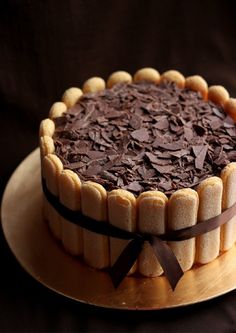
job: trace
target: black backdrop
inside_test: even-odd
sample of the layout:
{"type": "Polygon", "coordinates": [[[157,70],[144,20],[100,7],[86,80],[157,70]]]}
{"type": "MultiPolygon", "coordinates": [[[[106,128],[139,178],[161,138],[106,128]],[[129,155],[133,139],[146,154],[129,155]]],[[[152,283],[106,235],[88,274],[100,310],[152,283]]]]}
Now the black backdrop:
{"type": "MultiPolygon", "coordinates": [[[[211,84],[223,84],[232,96],[236,96],[236,2],[215,0],[184,1],[170,0],[161,1],[137,0],[118,1],[72,0],[62,1],[0,0],[0,92],[1,100],[0,141],[1,145],[0,190],[2,194],[7,181],[14,169],[38,144],[38,128],[40,120],[46,118],[51,104],[59,99],[66,88],[73,86],[81,86],[86,79],[92,76],[107,78],[110,73],[119,69],[126,70],[133,74],[140,67],[151,66],[162,72],[169,69],[177,69],[185,75],[200,74],[211,84]]],[[[10,253],[1,234],[0,251],[1,269],[0,286],[0,331],[106,331],[123,332],[127,331],[142,332],[152,331],[165,332],[197,332],[207,330],[217,332],[236,332],[236,293],[232,292],[215,300],[181,309],[144,314],[108,311],[78,304],[54,294],[40,286],[22,270],[10,253]]]]}

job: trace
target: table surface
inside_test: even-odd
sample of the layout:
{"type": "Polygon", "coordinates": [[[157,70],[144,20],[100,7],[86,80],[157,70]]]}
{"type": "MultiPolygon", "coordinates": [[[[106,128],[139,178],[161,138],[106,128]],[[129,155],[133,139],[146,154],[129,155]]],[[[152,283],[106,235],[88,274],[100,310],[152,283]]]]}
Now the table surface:
{"type": "Polygon", "coordinates": [[[168,310],[144,312],[133,312],[110,310],[90,306],[73,301],[57,294],[44,287],[37,282],[22,269],[10,252],[3,237],[1,235],[0,244],[0,257],[3,268],[1,274],[0,297],[0,332],[24,331],[31,332],[75,332],[145,332],[149,331],[168,332],[199,332],[208,330],[210,332],[234,332],[236,325],[236,292],[234,291],[210,301],[190,306],[168,310]]]}
{"type": "MultiPolygon", "coordinates": [[[[38,128],[40,120],[47,117],[48,111],[53,102],[58,101],[66,88],[73,86],[81,86],[86,79],[94,75],[106,78],[113,71],[123,69],[133,73],[140,68],[148,66],[156,68],[161,72],[173,68],[177,69],[185,75],[201,74],[210,84],[223,84],[232,96],[236,96],[236,1],[175,1],[171,0],[159,1],[137,1],[133,0],[109,2],[97,1],[40,1],[24,0],[20,1],[6,0],[0,2],[0,35],[1,41],[0,56],[1,136],[0,194],[2,194],[9,178],[16,167],[38,145],[38,128]]],[[[0,287],[0,332],[7,332],[134,332],[206,332],[236,332],[236,291],[206,302],[176,309],[145,312],[131,312],[103,309],[82,304],[59,295],[42,286],[23,270],[10,251],[1,231],[0,234],[0,258],[1,262],[0,287]]]]}

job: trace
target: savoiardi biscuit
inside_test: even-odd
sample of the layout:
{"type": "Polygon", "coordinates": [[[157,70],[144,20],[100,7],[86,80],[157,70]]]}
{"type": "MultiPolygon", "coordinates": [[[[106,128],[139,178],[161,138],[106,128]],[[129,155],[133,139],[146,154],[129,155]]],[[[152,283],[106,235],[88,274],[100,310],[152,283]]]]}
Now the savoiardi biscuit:
{"type": "MultiPolygon", "coordinates": [[[[79,211],[81,208],[81,182],[77,174],[70,170],[65,169],[60,173],[59,178],[59,194],[60,202],[65,206],[70,209],[74,211],[79,211]]],[[[71,223],[67,220],[61,216],[61,238],[63,245],[67,251],[73,255],[83,255],[83,232],[81,227],[75,224],[71,223]]]]}
{"type": "MultiPolygon", "coordinates": [[[[197,190],[199,197],[199,201],[198,220],[201,221],[207,220],[220,214],[222,210],[222,197],[223,187],[222,180],[218,177],[212,177],[205,180],[199,185],[197,190]]],[[[205,264],[212,261],[219,255],[220,247],[220,226],[214,230],[197,237],[197,246],[196,261],[201,264],[205,264]]]]}
{"type": "Polygon", "coordinates": [[[236,98],[230,98],[226,101],[225,106],[225,111],[231,116],[234,121],[236,121],[236,98]]]}
{"type": "Polygon", "coordinates": [[[148,81],[153,82],[158,84],[160,81],[160,74],[156,69],[148,67],[147,67],[139,70],[135,73],[133,78],[134,82],[143,81],[148,81]]]}
{"type": "MultiPolygon", "coordinates": [[[[199,198],[197,193],[195,190],[188,188],[178,190],[172,194],[169,200],[168,205],[168,230],[177,230],[192,226],[197,223],[197,218],[199,202],[199,198]]],[[[170,246],[172,250],[177,258],[183,271],[187,271],[193,266],[195,259],[195,238],[190,239],[177,242],[170,242],[170,246]]]]}
{"type": "Polygon", "coordinates": [[[42,161],[43,157],[49,154],[53,154],[55,150],[54,142],[52,138],[53,137],[47,136],[49,135],[45,135],[40,137],[40,149],[41,159],[42,161]]]}
{"type": "Polygon", "coordinates": [[[179,71],[173,70],[169,70],[165,72],[161,75],[161,82],[171,82],[175,83],[178,87],[183,88],[184,88],[185,84],[185,78],[179,71]]]}
{"type": "Polygon", "coordinates": [[[111,88],[116,84],[121,82],[128,83],[132,82],[132,77],[128,72],[124,71],[119,71],[112,73],[109,77],[107,81],[107,87],[110,88],[111,88]]]}
{"type": "MultiPolygon", "coordinates": [[[[94,219],[99,223],[99,221],[106,221],[107,217],[107,194],[105,190],[101,185],[94,182],[87,181],[83,183],[81,189],[81,209],[83,214],[94,219]]],[[[83,252],[84,260],[91,266],[95,268],[103,268],[108,267],[109,263],[109,241],[107,236],[97,234],[97,233],[89,231],[90,230],[83,229],[83,252]]]]}
{"type": "Polygon", "coordinates": [[[208,93],[208,87],[207,83],[201,76],[197,75],[193,75],[186,78],[185,83],[185,87],[191,90],[195,91],[200,92],[203,98],[203,99],[207,99],[208,93]]]}
{"type": "MultiPolygon", "coordinates": [[[[108,193],[108,218],[110,223],[115,226],[122,229],[129,231],[136,231],[136,200],[133,194],[126,190],[118,189],[119,190],[114,190],[108,193]]],[[[117,259],[124,248],[128,241],[114,238],[110,236],[110,261],[112,266],[117,259]]],[[[136,266],[131,269],[131,273],[135,271],[137,267],[136,266]]]]}
{"type": "Polygon", "coordinates": [[[89,79],[83,84],[83,93],[91,93],[99,91],[104,90],[106,85],[104,80],[102,78],[98,77],[93,77],[89,79]]]}
{"type": "MultiPolygon", "coordinates": [[[[59,194],[59,176],[63,168],[62,162],[60,160],[56,155],[52,154],[49,154],[43,157],[42,166],[42,173],[45,179],[46,183],[46,185],[49,190],[53,195],[58,196],[59,194]]],[[[61,218],[57,211],[50,204],[46,202],[44,205],[46,205],[47,219],[48,219],[50,228],[52,232],[57,239],[61,239],[61,218]]]]}
{"type": "Polygon", "coordinates": [[[51,107],[49,113],[49,117],[50,119],[54,119],[62,116],[64,112],[68,111],[67,110],[67,107],[65,103],[61,102],[55,102],[51,107]]]}
{"type": "MultiPolygon", "coordinates": [[[[160,235],[166,233],[167,211],[167,204],[168,200],[164,193],[157,191],[147,191],[139,195],[137,201],[138,223],[138,230],[143,233],[149,233],[155,235],[160,235]]],[[[150,277],[160,276],[164,272],[154,253],[153,249],[150,244],[146,241],[144,245],[143,249],[139,257],[138,264],[138,269],[141,274],[145,276],[150,277]]]]}
{"type": "Polygon", "coordinates": [[[55,129],[55,125],[53,121],[54,120],[52,120],[48,118],[45,119],[40,122],[39,135],[40,137],[45,136],[47,136],[52,137],[54,133],[55,129]]]}
{"type": "Polygon", "coordinates": [[[75,105],[78,100],[79,100],[83,93],[82,90],[76,87],[72,87],[68,89],[67,89],[62,96],[62,102],[69,108],[75,105]]]}
{"type": "Polygon", "coordinates": [[[214,85],[214,86],[209,87],[208,92],[208,99],[217,104],[222,106],[223,107],[225,105],[229,98],[229,94],[227,90],[222,86],[218,85],[214,85]]]}
{"type": "MultiPolygon", "coordinates": [[[[233,205],[236,201],[236,163],[232,162],[223,169],[221,173],[221,177],[223,184],[222,210],[225,210],[233,205]]],[[[236,217],[234,217],[224,225],[221,228],[221,239],[220,250],[222,251],[226,251],[230,249],[234,244],[236,240],[236,217]]]]}

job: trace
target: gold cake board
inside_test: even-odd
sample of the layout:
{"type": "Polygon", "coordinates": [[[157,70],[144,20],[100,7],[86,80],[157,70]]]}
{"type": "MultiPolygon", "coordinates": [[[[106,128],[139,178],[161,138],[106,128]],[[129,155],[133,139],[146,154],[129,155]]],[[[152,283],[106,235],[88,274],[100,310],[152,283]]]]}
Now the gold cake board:
{"type": "Polygon", "coordinates": [[[81,302],[107,308],[135,310],[150,310],[170,308],[202,302],[224,294],[236,288],[236,246],[209,264],[198,267],[186,272],[173,292],[165,277],[149,278],[128,277],[123,280],[119,288],[115,289],[112,284],[109,275],[105,272],[89,268],[80,260],[65,253],[59,242],[55,241],[41,215],[42,199],[42,192],[40,184],[40,166],[39,151],[37,148],[20,164],[11,177],[5,190],[2,205],[2,228],[9,246],[18,261],[27,272],[38,281],[47,287],[62,295],[81,302]]]}

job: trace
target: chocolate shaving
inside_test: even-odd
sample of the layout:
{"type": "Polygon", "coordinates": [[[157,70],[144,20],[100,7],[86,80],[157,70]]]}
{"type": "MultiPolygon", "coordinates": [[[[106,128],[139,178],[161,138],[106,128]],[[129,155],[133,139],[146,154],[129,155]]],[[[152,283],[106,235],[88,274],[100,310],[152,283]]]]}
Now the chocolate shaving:
{"type": "Polygon", "coordinates": [[[189,154],[189,150],[185,149],[180,149],[182,150],[178,150],[176,151],[170,152],[171,155],[175,157],[180,158],[188,154],[189,154]]]}
{"type": "Polygon", "coordinates": [[[103,158],[104,158],[106,154],[105,153],[105,152],[98,151],[94,150],[90,150],[92,151],[89,151],[86,153],[88,157],[92,160],[103,158]]]}
{"type": "Polygon", "coordinates": [[[221,119],[212,116],[210,119],[211,120],[210,122],[210,126],[212,130],[213,131],[214,131],[221,127],[222,123],[221,119]]]}
{"type": "Polygon", "coordinates": [[[124,188],[126,188],[126,189],[131,191],[139,193],[141,191],[142,191],[143,188],[138,181],[134,181],[132,182],[124,188]]]}
{"type": "Polygon", "coordinates": [[[156,163],[157,159],[158,160],[156,156],[157,155],[155,155],[152,153],[147,152],[145,155],[147,156],[150,161],[150,162],[155,163],[156,163]]]}
{"type": "Polygon", "coordinates": [[[183,146],[183,144],[179,142],[175,142],[171,143],[161,143],[157,144],[160,145],[158,146],[165,149],[166,150],[173,151],[181,149],[183,146]]]}
{"type": "Polygon", "coordinates": [[[170,165],[162,166],[154,164],[152,164],[153,168],[161,174],[167,174],[171,173],[174,169],[174,166],[170,165]]]}
{"type": "Polygon", "coordinates": [[[193,147],[194,153],[196,157],[195,160],[195,165],[196,169],[202,170],[203,168],[204,163],[208,148],[208,146],[198,146],[198,149],[195,148],[197,147],[193,147]]]}
{"type": "Polygon", "coordinates": [[[138,128],[139,130],[142,124],[142,120],[141,117],[135,114],[133,115],[132,116],[129,123],[132,128],[137,130],[138,128]]]}
{"type": "Polygon", "coordinates": [[[189,142],[192,140],[193,136],[193,131],[192,129],[188,127],[184,127],[184,133],[185,139],[189,142]]]}
{"type": "Polygon", "coordinates": [[[197,134],[197,135],[202,136],[205,134],[206,130],[204,129],[205,128],[197,124],[193,124],[193,128],[197,134]]]}
{"type": "Polygon", "coordinates": [[[104,170],[100,172],[100,175],[105,179],[115,182],[117,181],[117,177],[112,174],[112,173],[105,170],[104,170]]]}
{"type": "Polygon", "coordinates": [[[92,165],[94,166],[89,166],[85,173],[87,177],[88,176],[95,176],[99,173],[101,172],[102,168],[100,165],[92,165]]]}
{"type": "Polygon", "coordinates": [[[158,119],[157,123],[154,125],[154,128],[162,130],[167,129],[169,126],[169,122],[167,118],[166,117],[159,120],[157,117],[156,119],[158,119]]]}
{"type": "Polygon", "coordinates": [[[109,190],[117,188],[125,188],[137,195],[146,190],[164,190],[168,195],[181,188],[188,187],[194,187],[207,177],[214,175],[219,175],[220,170],[231,161],[236,161],[236,127],[231,117],[225,114],[223,109],[211,102],[204,101],[199,93],[185,89],[178,88],[175,84],[166,82],[159,85],[149,82],[139,82],[130,84],[122,83],[114,85],[111,89],[83,95],[80,100],[61,117],[55,120],[56,129],[54,135],[55,154],[60,158],[65,167],[77,172],[82,180],[92,180],[99,183],[109,190]]]}
{"type": "Polygon", "coordinates": [[[147,142],[149,138],[148,130],[146,128],[143,128],[136,130],[132,132],[130,133],[132,134],[130,134],[132,138],[141,142],[147,142]]]}

